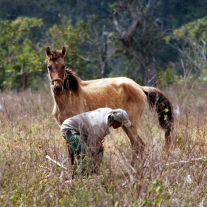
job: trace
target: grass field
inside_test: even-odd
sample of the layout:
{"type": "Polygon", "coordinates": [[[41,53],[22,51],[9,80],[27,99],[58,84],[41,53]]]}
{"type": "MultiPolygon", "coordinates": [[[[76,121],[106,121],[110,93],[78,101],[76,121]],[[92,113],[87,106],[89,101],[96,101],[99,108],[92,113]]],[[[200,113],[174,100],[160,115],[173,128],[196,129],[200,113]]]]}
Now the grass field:
{"type": "Polygon", "coordinates": [[[175,120],[173,136],[174,144],[168,154],[164,148],[164,133],[158,125],[156,113],[146,111],[140,123],[139,133],[146,144],[143,161],[138,160],[136,167],[132,168],[130,164],[131,153],[129,140],[121,129],[113,130],[112,135],[105,138],[105,147],[104,162],[98,175],[90,176],[87,180],[78,175],[71,183],[67,180],[70,174],[70,164],[68,160],[68,153],[58,125],[52,115],[53,101],[50,91],[46,89],[38,92],[27,91],[18,93],[9,91],[0,92],[0,199],[0,206],[116,206],[197,206],[202,207],[207,206],[207,157],[207,110],[206,83],[186,84],[182,83],[164,91],[173,103],[175,114],[175,120]],[[46,159],[45,150],[50,157],[64,165],[68,169],[65,170],[46,159]]]}

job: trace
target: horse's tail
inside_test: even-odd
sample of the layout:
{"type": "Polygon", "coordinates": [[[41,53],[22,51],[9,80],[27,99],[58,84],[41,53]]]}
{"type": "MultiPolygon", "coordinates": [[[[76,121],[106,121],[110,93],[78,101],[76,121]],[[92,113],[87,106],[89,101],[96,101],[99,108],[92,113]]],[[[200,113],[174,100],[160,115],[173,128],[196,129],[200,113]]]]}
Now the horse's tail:
{"type": "Polygon", "coordinates": [[[171,135],[173,120],[173,108],[171,103],[167,97],[158,89],[151,87],[142,87],[143,92],[146,94],[148,101],[149,104],[151,108],[155,108],[158,115],[159,123],[162,128],[165,129],[165,141],[166,147],[170,148],[169,147],[171,142],[171,135]]]}

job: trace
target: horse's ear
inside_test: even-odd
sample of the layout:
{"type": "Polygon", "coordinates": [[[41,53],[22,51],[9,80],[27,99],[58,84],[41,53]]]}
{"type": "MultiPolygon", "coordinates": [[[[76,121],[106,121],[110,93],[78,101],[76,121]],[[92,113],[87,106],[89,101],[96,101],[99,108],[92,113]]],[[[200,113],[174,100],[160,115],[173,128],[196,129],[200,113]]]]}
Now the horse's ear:
{"type": "Polygon", "coordinates": [[[62,56],[64,57],[66,54],[66,48],[64,46],[62,49],[62,56]]]}
{"type": "Polygon", "coordinates": [[[49,57],[51,55],[51,51],[49,47],[47,47],[46,51],[46,55],[49,57]]]}

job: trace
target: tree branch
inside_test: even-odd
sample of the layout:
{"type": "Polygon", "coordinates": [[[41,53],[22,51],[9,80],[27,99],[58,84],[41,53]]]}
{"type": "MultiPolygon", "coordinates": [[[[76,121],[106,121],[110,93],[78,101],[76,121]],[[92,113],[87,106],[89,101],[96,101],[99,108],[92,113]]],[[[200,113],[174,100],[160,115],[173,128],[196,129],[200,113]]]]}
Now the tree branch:
{"type": "Polygon", "coordinates": [[[116,37],[111,35],[107,32],[105,32],[102,34],[108,37],[108,38],[117,44],[121,47],[127,50],[129,54],[133,57],[135,57],[136,61],[137,59],[139,63],[145,68],[146,66],[146,62],[149,62],[146,60],[147,56],[147,55],[143,53],[142,49],[137,45],[136,46],[136,51],[135,48],[132,48],[127,46],[125,41],[123,39],[119,38],[116,37]]]}
{"type": "Polygon", "coordinates": [[[118,45],[123,47],[124,45],[123,44],[123,40],[114,36],[109,34],[108,32],[104,32],[103,35],[106,36],[111,40],[118,44],[120,44],[118,45]]]}
{"type": "Polygon", "coordinates": [[[142,21],[143,23],[144,17],[143,8],[139,9],[139,11],[136,10],[134,6],[134,0],[129,0],[126,2],[128,2],[127,6],[123,5],[119,5],[119,9],[120,7],[121,11],[123,11],[127,10],[128,11],[130,16],[132,20],[132,22],[128,29],[123,29],[120,25],[116,17],[117,12],[114,12],[110,17],[116,29],[119,33],[122,38],[127,42],[130,42],[132,38],[133,38],[136,33],[137,29],[139,26],[142,21]]]}
{"type": "Polygon", "coordinates": [[[120,34],[122,37],[124,30],[120,25],[116,17],[117,12],[114,12],[113,14],[108,17],[112,20],[112,21],[116,29],[120,34]]]}
{"type": "Polygon", "coordinates": [[[172,46],[175,48],[189,60],[191,61],[189,62],[193,62],[192,63],[198,70],[202,71],[202,68],[191,58],[189,54],[184,52],[177,46],[175,47],[176,46],[172,46]]]}
{"type": "Polygon", "coordinates": [[[60,163],[52,159],[50,156],[46,155],[46,159],[50,160],[51,161],[60,167],[66,170],[68,169],[65,167],[60,163]]]}
{"type": "Polygon", "coordinates": [[[128,0],[129,4],[128,2],[127,9],[131,17],[132,21],[131,25],[129,26],[124,38],[127,39],[133,38],[136,32],[138,27],[139,27],[140,23],[142,23],[144,19],[143,7],[137,11],[133,3],[134,1],[132,0],[128,0]]]}
{"type": "Polygon", "coordinates": [[[135,20],[138,18],[137,12],[133,4],[133,0],[128,0],[128,2],[129,2],[127,6],[127,10],[128,10],[132,19],[135,20]]]}
{"type": "Polygon", "coordinates": [[[180,164],[185,163],[183,164],[196,161],[204,161],[202,160],[206,159],[206,157],[202,158],[193,158],[186,161],[183,160],[181,161],[169,163],[166,164],[166,166],[178,164],[180,164]]]}
{"type": "MultiPolygon", "coordinates": [[[[154,10],[158,7],[162,0],[159,0],[154,6],[152,9],[152,10],[149,14],[148,16],[152,16],[154,12],[154,10]]],[[[147,14],[150,10],[150,6],[151,7],[149,3],[151,2],[149,1],[147,6],[148,8],[146,12],[147,14]]]]}

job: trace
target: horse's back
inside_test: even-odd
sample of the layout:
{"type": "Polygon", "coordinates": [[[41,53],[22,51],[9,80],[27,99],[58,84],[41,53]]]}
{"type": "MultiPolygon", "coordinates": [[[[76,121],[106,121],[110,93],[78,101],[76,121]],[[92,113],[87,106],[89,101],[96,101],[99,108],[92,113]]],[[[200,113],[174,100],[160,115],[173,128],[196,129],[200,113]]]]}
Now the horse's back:
{"type": "Polygon", "coordinates": [[[126,110],[129,115],[129,116],[135,113],[139,113],[141,115],[145,107],[145,103],[147,102],[146,96],[143,91],[141,86],[137,84],[137,83],[130,79],[125,77],[120,77],[116,78],[108,78],[89,81],[84,81],[84,86],[83,87],[85,92],[88,105],[91,110],[92,110],[97,107],[109,107],[113,109],[120,108],[126,110]]]}
{"type": "Polygon", "coordinates": [[[124,84],[122,83],[129,84],[133,84],[137,85],[141,87],[140,85],[139,85],[131,79],[124,77],[117,77],[115,78],[106,78],[93,80],[85,81],[82,82],[83,86],[88,88],[99,87],[110,85],[113,83],[120,84],[124,84]]]}
{"type": "Polygon", "coordinates": [[[138,90],[141,94],[143,92],[142,87],[131,79],[124,77],[118,77],[116,78],[107,78],[94,80],[86,81],[83,82],[83,87],[88,93],[93,92],[105,90],[109,90],[118,89],[118,90],[126,88],[124,89],[129,90],[135,90],[137,94],[138,90]]]}

